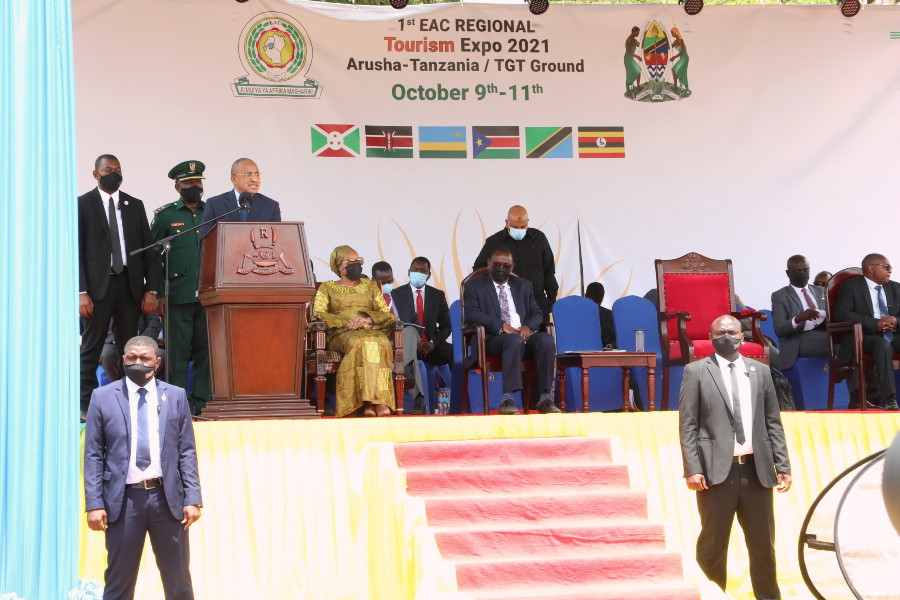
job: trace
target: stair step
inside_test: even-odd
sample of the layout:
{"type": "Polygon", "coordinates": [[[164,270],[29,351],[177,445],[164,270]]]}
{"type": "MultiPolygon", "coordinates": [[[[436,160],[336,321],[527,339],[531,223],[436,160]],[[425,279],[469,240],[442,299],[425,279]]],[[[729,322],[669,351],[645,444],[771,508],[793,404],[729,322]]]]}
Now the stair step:
{"type": "Polygon", "coordinates": [[[531,586],[527,589],[514,590],[510,589],[481,591],[477,590],[467,591],[466,595],[473,600],[632,600],[700,600],[701,595],[699,587],[686,583],[681,579],[657,580],[652,583],[637,582],[632,584],[606,583],[595,585],[563,585],[531,586]]]}
{"type": "Polygon", "coordinates": [[[647,518],[647,499],[644,491],[618,490],[606,492],[531,494],[499,494],[472,496],[442,497],[424,497],[428,524],[435,527],[467,525],[480,520],[486,523],[537,523],[570,518],[593,519],[608,517],[629,518],[647,518]]]}
{"type": "Polygon", "coordinates": [[[610,582],[639,581],[642,585],[663,580],[682,578],[681,554],[656,550],[637,553],[609,553],[565,558],[501,560],[454,560],[458,586],[461,591],[472,590],[503,590],[508,592],[517,589],[525,589],[551,582],[570,582],[574,584],[597,584],[610,582]]]}
{"type": "Polygon", "coordinates": [[[403,469],[417,466],[428,467],[495,466],[511,465],[534,466],[541,464],[557,465],[562,461],[571,464],[586,464],[609,463],[611,459],[611,446],[609,438],[600,436],[573,436],[549,438],[511,438],[476,440],[412,442],[395,444],[394,448],[398,463],[403,469]]]}
{"type": "Polygon", "coordinates": [[[628,465],[605,464],[595,465],[576,465],[556,464],[552,466],[506,467],[436,468],[411,469],[406,472],[407,490],[410,495],[435,496],[459,496],[477,493],[506,493],[535,488],[545,490],[559,486],[575,486],[585,488],[592,486],[629,489],[628,465]]]}
{"type": "Polygon", "coordinates": [[[558,521],[523,527],[488,528],[470,527],[450,527],[434,529],[434,535],[442,556],[447,560],[525,557],[551,552],[556,556],[582,554],[586,552],[617,551],[636,553],[647,550],[665,550],[665,536],[663,524],[646,521],[619,519],[608,519],[595,521],[558,521]]]}

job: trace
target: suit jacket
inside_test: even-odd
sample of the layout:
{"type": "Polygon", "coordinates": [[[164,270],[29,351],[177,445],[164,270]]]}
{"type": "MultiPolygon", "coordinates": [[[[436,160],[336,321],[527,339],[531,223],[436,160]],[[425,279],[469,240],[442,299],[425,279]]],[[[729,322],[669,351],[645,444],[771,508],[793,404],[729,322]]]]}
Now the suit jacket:
{"type": "Polygon", "coordinates": [[[548,316],[560,290],[555,275],[555,259],[547,237],[543,232],[535,228],[527,228],[525,236],[520,242],[515,240],[509,235],[509,231],[505,228],[487,238],[473,265],[473,271],[486,266],[487,261],[498,247],[505,247],[510,250],[515,266],[513,273],[530,281],[536,300],[548,316]]]}
{"type": "MultiPolygon", "coordinates": [[[[448,304],[445,293],[427,284],[424,288],[424,312],[425,334],[428,340],[436,344],[446,341],[451,334],[451,327],[448,304]]],[[[415,293],[410,283],[398,287],[392,291],[391,296],[399,318],[402,322],[413,323],[419,323],[415,305],[415,293]]]]}
{"type": "MultiPolygon", "coordinates": [[[[734,420],[728,395],[715,354],[685,366],[679,401],[679,416],[680,438],[685,476],[703,473],[708,485],[715,485],[725,480],[731,469],[735,443],[734,420]]],[[[791,474],[785,436],[780,417],[780,411],[769,367],[751,359],[743,358],[749,372],[752,402],[752,423],[749,434],[752,440],[755,467],[760,483],[766,487],[774,487],[777,483],[776,473],[791,474]]]]}
{"type": "MultiPolygon", "coordinates": [[[[106,294],[110,277],[111,245],[107,206],[104,202],[98,189],[94,189],[78,197],[79,231],[79,291],[88,293],[92,300],[102,299],[106,294]]],[[[127,256],[131,251],[153,244],[145,209],[142,201],[120,191],[119,203],[126,256],[122,258],[127,261],[127,276],[132,299],[137,302],[141,301],[143,292],[159,290],[158,252],[150,251],[134,256],[127,256]]]]}
{"type": "MultiPolygon", "coordinates": [[[[783,370],[791,368],[795,363],[798,356],[800,343],[800,335],[805,332],[805,322],[794,326],[793,319],[808,308],[800,300],[793,286],[789,285],[772,293],[771,298],[773,325],[779,344],[778,369],[783,370]]],[[[818,308],[824,311],[825,305],[825,289],[819,286],[809,285],[808,288],[818,308]]]]}
{"type": "MultiPolygon", "coordinates": [[[[200,229],[201,238],[205,237],[217,222],[236,222],[241,220],[239,211],[222,219],[218,217],[238,208],[233,189],[207,200],[203,216],[203,223],[200,229]]],[[[261,194],[256,194],[253,199],[253,203],[248,216],[248,221],[257,222],[281,222],[280,206],[278,202],[261,194]]]]}
{"type": "MultiPolygon", "coordinates": [[[[498,296],[491,276],[487,273],[469,280],[465,286],[464,316],[467,324],[480,323],[484,324],[487,339],[502,333],[502,322],[498,296]]],[[[511,275],[507,283],[514,303],[523,325],[528,325],[532,331],[538,332],[543,321],[543,312],[535,300],[531,284],[528,280],[511,275]]]]}
{"type": "MultiPolygon", "coordinates": [[[[125,486],[130,454],[132,430],[125,378],[93,391],[88,413],[85,432],[84,466],[85,510],[106,509],[108,522],[115,522],[123,512],[125,486]]],[[[178,520],[183,520],[183,506],[202,504],[194,436],[190,412],[185,390],[156,379],[160,407],[159,422],[160,456],[164,490],[171,514],[178,520]]]]}
{"type": "MultiPolygon", "coordinates": [[[[864,335],[879,335],[877,328],[877,320],[874,316],[872,301],[867,282],[865,276],[860,276],[842,283],[839,290],[835,316],[838,321],[847,321],[860,322],[864,335]]],[[[900,283],[890,281],[883,285],[889,315],[896,317],[900,316],[900,283]]],[[[895,336],[898,329],[894,328],[895,336]]]]}

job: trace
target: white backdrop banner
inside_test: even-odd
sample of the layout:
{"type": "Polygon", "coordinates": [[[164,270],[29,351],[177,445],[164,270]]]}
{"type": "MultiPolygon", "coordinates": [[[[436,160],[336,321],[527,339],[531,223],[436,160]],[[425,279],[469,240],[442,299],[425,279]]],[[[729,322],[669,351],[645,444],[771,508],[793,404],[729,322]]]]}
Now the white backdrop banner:
{"type": "Polygon", "coordinates": [[[875,250],[897,260],[898,143],[900,138],[900,9],[870,6],[854,19],[843,19],[835,6],[708,7],[692,18],[675,5],[555,5],[537,18],[523,5],[435,5],[402,10],[270,0],[239,3],[222,0],[81,0],[73,3],[80,190],[90,189],[93,158],[108,151],[122,159],[125,189],[153,209],[177,198],[166,171],[185,159],[207,164],[206,196],[230,190],[229,168],[236,157],[253,157],[262,171],[262,192],[281,201],[283,219],[304,221],[318,278],[332,278],[325,263],[333,246],[350,243],[368,262],[390,261],[401,284],[412,256],[424,255],[433,262],[433,283],[454,299],[486,236],[502,228],[508,207],[521,203],[554,248],[561,296],[580,292],[578,227],[581,233],[585,283],[602,280],[610,300],[625,294],[643,294],[654,285],[653,258],[674,258],[690,251],[734,260],[737,290],[749,305],[768,308],[770,292],[786,284],[784,260],[795,252],[807,255],[814,272],[857,265],[864,254],[875,250]]]}

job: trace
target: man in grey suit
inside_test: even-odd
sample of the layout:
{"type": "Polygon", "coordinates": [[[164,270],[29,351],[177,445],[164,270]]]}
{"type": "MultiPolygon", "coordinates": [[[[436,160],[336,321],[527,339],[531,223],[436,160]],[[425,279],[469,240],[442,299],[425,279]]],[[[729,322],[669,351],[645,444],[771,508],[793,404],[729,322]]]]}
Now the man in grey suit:
{"type": "Polygon", "coordinates": [[[773,324],[779,343],[779,353],[776,368],[782,371],[792,368],[798,357],[809,357],[824,358],[828,357],[828,342],[825,330],[824,289],[815,285],[809,285],[810,269],[807,259],[800,254],[788,258],[786,271],[790,284],[772,293],[771,297],[773,324]]]}
{"type": "Polygon", "coordinates": [[[772,487],[786,493],[792,482],[786,441],[781,421],[779,407],[768,366],[740,355],[738,350],[744,338],[739,321],[729,315],[722,315],[713,322],[709,335],[716,353],[685,366],[680,395],[679,422],[685,481],[688,488],[696,492],[702,529],[697,541],[696,555],[698,563],[708,578],[725,590],[727,575],[727,553],[730,534],[735,514],[742,527],[749,555],[750,576],[755,597],[759,599],[781,599],[776,576],[774,541],[775,530],[772,487]]]}
{"type": "Polygon", "coordinates": [[[161,577],[166,600],[194,600],[189,563],[188,529],[200,516],[201,497],[195,443],[190,411],[184,389],[155,380],[154,373],[159,365],[158,346],[150,337],[137,336],[125,343],[124,356],[125,378],[93,391],[85,431],[84,464],[85,507],[89,529],[106,533],[107,565],[105,576],[104,600],[127,600],[133,598],[145,537],[149,534],[161,577]]]}

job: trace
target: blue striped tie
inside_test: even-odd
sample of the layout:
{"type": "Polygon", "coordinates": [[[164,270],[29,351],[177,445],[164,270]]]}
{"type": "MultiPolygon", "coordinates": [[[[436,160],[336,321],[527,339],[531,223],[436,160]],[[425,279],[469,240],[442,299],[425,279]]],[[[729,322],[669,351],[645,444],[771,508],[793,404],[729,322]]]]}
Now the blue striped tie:
{"type": "MultiPolygon", "coordinates": [[[[877,290],[878,296],[879,309],[882,317],[889,316],[886,300],[882,286],[878,285],[874,287],[877,290]]],[[[883,335],[886,340],[890,342],[893,340],[893,332],[889,331],[884,331],[883,335]]]]}
{"type": "Polygon", "coordinates": [[[136,466],[142,471],[146,470],[149,466],[151,462],[150,455],[149,432],[149,413],[146,398],[147,390],[141,386],[138,390],[139,397],[137,409],[137,437],[136,460],[136,466]]]}

